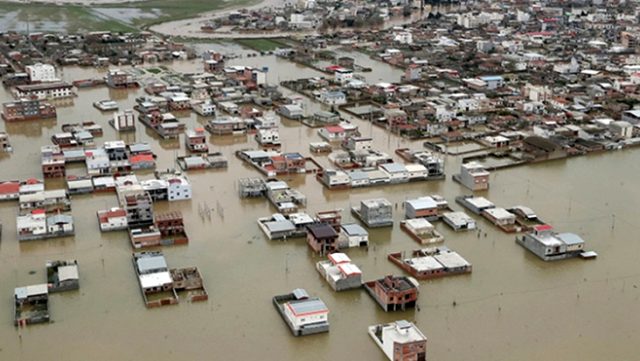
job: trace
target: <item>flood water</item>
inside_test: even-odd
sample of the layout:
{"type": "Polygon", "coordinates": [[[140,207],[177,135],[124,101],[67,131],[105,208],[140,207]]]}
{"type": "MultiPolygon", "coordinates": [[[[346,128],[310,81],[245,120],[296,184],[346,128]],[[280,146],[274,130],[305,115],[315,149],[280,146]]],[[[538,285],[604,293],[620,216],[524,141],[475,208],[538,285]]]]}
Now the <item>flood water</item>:
{"type": "MultiPolygon", "coordinates": [[[[131,261],[132,248],[125,232],[99,233],[95,211],[118,205],[114,194],[73,196],[72,209],[76,225],[76,237],[17,243],[15,221],[18,210],[17,202],[0,203],[0,219],[4,227],[0,244],[0,360],[36,360],[40,359],[91,360],[386,360],[367,333],[367,326],[399,319],[414,321],[427,336],[429,360],[636,360],[640,335],[640,279],[637,210],[640,205],[640,151],[631,150],[509,169],[491,174],[491,189],[483,195],[499,206],[528,205],[558,230],[579,233],[600,256],[594,261],[575,259],[551,263],[542,262],[514,243],[514,235],[507,235],[475,216],[482,231],[456,234],[439,222],[435,226],[445,237],[445,245],[458,252],[473,264],[473,274],[420,282],[419,310],[387,314],[361,289],[335,294],[313,267],[320,258],[311,253],[304,240],[268,241],[258,228],[256,219],[276,212],[266,199],[239,199],[236,182],[239,178],[261,176],[233,156],[235,150],[257,146],[253,138],[210,138],[211,151],[220,151],[229,158],[228,170],[188,174],[194,189],[194,200],[156,204],[155,211],[180,210],[185,216],[190,245],[163,248],[169,267],[198,266],[210,296],[208,302],[170,306],[149,310],[144,307],[131,261]],[[53,259],[77,259],[80,266],[80,291],[50,295],[51,324],[29,326],[20,331],[13,327],[13,287],[45,282],[44,262],[53,259]],[[330,333],[295,339],[271,304],[271,297],[300,287],[323,299],[330,309],[330,333]],[[215,210],[211,220],[201,219],[197,210],[204,203],[215,210]]],[[[345,222],[354,220],[347,209],[364,199],[384,197],[397,205],[394,228],[370,231],[370,249],[348,249],[348,254],[363,271],[363,279],[370,280],[403,272],[386,259],[387,253],[420,248],[399,226],[404,199],[437,193],[446,197],[454,209],[460,210],[453,197],[468,193],[450,178],[457,170],[459,158],[447,157],[447,180],[344,191],[327,191],[310,174],[281,177],[308,197],[307,213],[342,207],[345,222]]],[[[131,108],[142,90],[111,91],[106,88],[80,89],[72,107],[58,108],[58,122],[0,123],[11,136],[14,154],[0,156],[0,179],[40,178],[39,150],[63,124],[92,120],[102,124],[105,135],[96,142],[119,139],[150,142],[158,156],[158,169],[174,168],[173,157],[185,153],[183,141],[161,141],[139,123],[137,133],[120,136],[106,123],[109,116],[90,105],[97,100],[113,98],[122,108],[131,108]]],[[[230,63],[270,67],[269,82],[319,74],[271,56],[236,59],[230,63]]],[[[308,142],[321,140],[316,131],[294,122],[283,121],[280,131],[285,150],[308,154],[308,142]]],[[[363,134],[374,136],[376,148],[392,154],[397,147],[421,148],[421,142],[408,142],[358,120],[363,134]]],[[[63,78],[71,80],[96,76],[94,69],[65,68],[63,78]]],[[[179,71],[201,70],[200,62],[183,62],[172,65],[179,71]]],[[[193,115],[182,119],[190,127],[206,123],[206,119],[193,115]]],[[[64,187],[61,181],[47,182],[47,189],[64,187]]],[[[10,100],[9,93],[0,89],[0,101],[10,100]]],[[[325,155],[317,157],[323,165],[329,164],[325,155]]]]}

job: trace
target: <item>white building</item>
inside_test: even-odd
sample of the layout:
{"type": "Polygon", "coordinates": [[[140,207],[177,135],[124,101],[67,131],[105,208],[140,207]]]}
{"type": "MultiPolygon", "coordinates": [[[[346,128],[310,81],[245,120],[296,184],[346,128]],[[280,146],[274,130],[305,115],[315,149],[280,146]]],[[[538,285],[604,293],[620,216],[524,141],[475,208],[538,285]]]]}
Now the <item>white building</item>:
{"type": "Polygon", "coordinates": [[[341,91],[329,91],[325,92],[321,92],[318,98],[320,102],[324,103],[328,105],[343,105],[347,103],[346,94],[341,91]]]}
{"type": "Polygon", "coordinates": [[[326,169],[323,174],[323,181],[329,188],[334,187],[350,185],[351,179],[348,174],[340,170],[326,169]]]}
{"type": "Polygon", "coordinates": [[[485,190],[489,188],[489,173],[480,163],[476,162],[469,162],[461,165],[460,174],[458,175],[454,175],[454,179],[460,182],[464,186],[469,189],[473,191],[481,190],[485,190]]]}
{"type": "Polygon", "coordinates": [[[525,96],[527,96],[530,101],[537,102],[542,102],[547,100],[553,95],[549,87],[544,85],[533,85],[529,83],[525,85],[524,90],[525,96]]]}
{"type": "Polygon", "coordinates": [[[356,152],[368,151],[372,149],[373,142],[372,138],[368,137],[350,137],[347,141],[346,148],[351,151],[356,152]]]}
{"type": "Polygon", "coordinates": [[[297,104],[285,104],[287,105],[283,105],[279,108],[278,112],[285,117],[292,119],[299,119],[303,117],[304,115],[304,111],[301,105],[297,104]]]}
{"type": "Polygon", "coordinates": [[[128,130],[135,129],[135,115],[131,109],[117,113],[113,113],[113,119],[112,124],[116,131],[123,131],[128,130]]]}
{"type": "Polygon", "coordinates": [[[56,99],[74,97],[73,86],[65,82],[50,82],[45,84],[20,85],[15,87],[15,96],[18,98],[32,98],[34,97],[41,100],[48,99],[56,99]]]}
{"type": "Polygon", "coordinates": [[[87,170],[87,174],[92,176],[96,175],[105,174],[109,173],[110,167],[110,161],[108,156],[106,152],[103,148],[98,148],[85,151],[85,162],[87,170]]]}
{"type": "Polygon", "coordinates": [[[400,163],[387,163],[379,165],[379,169],[386,174],[389,178],[391,183],[402,183],[408,181],[408,173],[406,168],[404,164],[400,163]]]}
{"type": "Polygon", "coordinates": [[[122,230],[127,229],[128,223],[125,209],[115,207],[107,210],[101,210],[97,212],[97,216],[99,221],[99,226],[101,231],[109,231],[122,230]]]}
{"type": "Polygon", "coordinates": [[[413,37],[411,32],[407,31],[402,31],[400,32],[396,32],[394,35],[394,41],[397,42],[401,44],[412,44],[413,42],[413,37]]]}
{"type": "Polygon", "coordinates": [[[56,75],[56,71],[54,66],[49,64],[35,63],[37,64],[26,66],[25,70],[29,76],[29,78],[32,83],[43,82],[50,82],[57,81],[56,75]]]}
{"type": "Polygon", "coordinates": [[[318,130],[318,135],[329,142],[344,141],[346,134],[343,128],[339,126],[335,125],[326,126],[318,130]]]}
{"type": "Polygon", "coordinates": [[[263,70],[259,69],[253,69],[252,72],[252,79],[258,86],[267,84],[267,72],[263,70]]]}
{"type": "Polygon", "coordinates": [[[428,170],[424,165],[420,164],[406,164],[405,166],[407,173],[408,178],[410,181],[413,180],[417,180],[424,179],[428,178],[429,174],[428,170]]]}
{"type": "Polygon", "coordinates": [[[483,81],[486,85],[486,87],[490,90],[492,90],[503,87],[505,82],[504,83],[504,78],[501,76],[483,76],[479,78],[479,79],[483,81]]]}
{"type": "Polygon", "coordinates": [[[500,13],[490,13],[482,12],[478,14],[466,13],[457,15],[457,21],[458,25],[462,26],[468,29],[473,28],[493,22],[499,22],[503,20],[504,14],[500,13]]]}
{"type": "Polygon", "coordinates": [[[480,106],[480,103],[478,99],[470,98],[462,98],[457,101],[457,107],[459,112],[470,112],[479,110],[480,106]]]}
{"type": "Polygon", "coordinates": [[[545,261],[563,259],[580,255],[584,250],[585,241],[577,235],[572,233],[558,233],[554,232],[552,227],[548,225],[539,225],[534,227],[532,232],[516,238],[517,243],[521,245],[545,261]]]}
{"type": "Polygon", "coordinates": [[[367,231],[363,227],[358,224],[354,223],[347,224],[342,224],[341,227],[338,240],[339,246],[341,248],[348,248],[355,247],[368,246],[369,240],[367,231]]]}
{"type": "Polygon", "coordinates": [[[23,216],[18,216],[16,219],[16,224],[18,235],[18,239],[21,240],[21,235],[30,236],[45,236],[47,233],[47,228],[46,215],[43,210],[35,210],[30,213],[23,216]]]}
{"type": "Polygon", "coordinates": [[[319,325],[328,325],[328,320],[329,310],[322,300],[318,298],[304,298],[287,302],[283,305],[284,315],[293,326],[294,330],[300,330],[307,326],[318,324],[319,325]]]}
{"type": "Polygon", "coordinates": [[[289,26],[292,28],[299,29],[309,29],[314,27],[316,22],[313,18],[309,18],[303,14],[299,14],[293,13],[290,16],[289,26]]]}
{"type": "Polygon", "coordinates": [[[74,232],[73,217],[68,215],[62,214],[57,214],[46,218],[47,230],[48,235],[64,234],[68,234],[74,232]]]}
{"type": "Polygon", "coordinates": [[[404,320],[400,320],[392,323],[372,326],[368,327],[368,333],[390,361],[403,360],[426,360],[427,338],[414,324],[404,320]]]}
{"type": "Polygon", "coordinates": [[[611,123],[609,127],[611,132],[618,137],[625,139],[630,139],[633,135],[633,125],[628,122],[624,121],[616,121],[611,123]]]}
{"type": "Polygon", "coordinates": [[[215,116],[216,114],[216,106],[211,101],[207,100],[208,101],[201,102],[196,104],[192,106],[192,109],[198,114],[202,116],[215,116]]]}
{"type": "Polygon", "coordinates": [[[316,268],[318,271],[326,280],[335,291],[339,291],[356,288],[360,288],[362,285],[362,271],[354,264],[353,264],[347,255],[343,253],[333,253],[328,255],[328,260],[316,262],[316,268]]]}
{"type": "Polygon", "coordinates": [[[334,74],[335,78],[336,81],[342,84],[349,82],[353,79],[353,71],[348,69],[342,68],[340,68],[335,70],[334,74]]]}
{"type": "Polygon", "coordinates": [[[265,129],[259,129],[256,135],[256,139],[259,144],[264,145],[279,145],[280,143],[279,132],[277,128],[269,128],[265,129]]]}
{"type": "Polygon", "coordinates": [[[160,175],[160,178],[168,183],[168,200],[170,201],[187,200],[192,198],[192,189],[191,185],[186,177],[182,174],[177,174],[169,173],[160,175]]]}

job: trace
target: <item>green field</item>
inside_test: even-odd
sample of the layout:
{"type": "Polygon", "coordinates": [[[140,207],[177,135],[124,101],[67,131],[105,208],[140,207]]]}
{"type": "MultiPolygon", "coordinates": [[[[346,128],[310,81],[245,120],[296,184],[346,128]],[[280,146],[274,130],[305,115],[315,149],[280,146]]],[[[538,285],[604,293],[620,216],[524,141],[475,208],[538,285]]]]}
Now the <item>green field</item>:
{"type": "Polygon", "coordinates": [[[280,40],[276,39],[257,38],[255,39],[237,39],[234,41],[245,47],[258,51],[271,51],[280,48],[290,47],[290,45],[280,40]]]}
{"type": "Polygon", "coordinates": [[[204,12],[220,9],[231,6],[247,6],[258,2],[258,0],[146,0],[148,1],[133,2],[95,6],[71,5],[60,5],[40,3],[13,3],[0,1],[0,31],[16,30],[21,31],[26,31],[28,21],[30,31],[64,31],[68,32],[104,30],[128,32],[145,29],[152,25],[168,21],[196,17],[204,12]]]}

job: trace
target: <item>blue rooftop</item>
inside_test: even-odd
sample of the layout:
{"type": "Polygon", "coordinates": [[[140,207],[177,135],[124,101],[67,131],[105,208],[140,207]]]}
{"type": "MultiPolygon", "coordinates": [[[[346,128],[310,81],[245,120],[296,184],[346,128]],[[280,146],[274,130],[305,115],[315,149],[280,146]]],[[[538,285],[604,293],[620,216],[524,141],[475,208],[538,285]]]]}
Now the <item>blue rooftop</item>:
{"type": "Polygon", "coordinates": [[[483,81],[500,81],[504,79],[502,76],[482,76],[479,78],[483,81]]]}

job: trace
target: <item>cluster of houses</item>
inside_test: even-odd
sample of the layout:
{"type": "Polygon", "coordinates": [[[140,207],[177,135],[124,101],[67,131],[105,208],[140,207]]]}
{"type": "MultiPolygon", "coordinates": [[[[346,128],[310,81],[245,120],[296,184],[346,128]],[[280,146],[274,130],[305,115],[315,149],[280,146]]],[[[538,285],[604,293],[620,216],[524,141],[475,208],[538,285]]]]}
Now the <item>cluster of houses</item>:
{"type": "MultiPolygon", "coordinates": [[[[129,33],[125,34],[107,31],[99,31],[76,34],[32,32],[28,34],[11,31],[0,34],[0,67],[6,77],[4,81],[5,85],[35,84],[59,81],[59,76],[52,64],[61,66],[70,65],[88,66],[101,68],[111,65],[121,65],[152,64],[180,59],[195,58],[195,52],[184,44],[166,40],[149,32],[129,33]]],[[[88,79],[76,84],[80,86],[90,86],[94,84],[102,84],[96,79],[88,79]]]]}
{"type": "Polygon", "coordinates": [[[187,178],[182,173],[168,172],[156,172],[154,179],[140,180],[134,175],[115,177],[115,189],[120,206],[98,211],[97,215],[100,231],[114,231],[127,230],[132,246],[136,249],[140,248],[170,245],[187,244],[189,239],[186,233],[183,216],[180,212],[176,211],[158,214],[154,214],[153,206],[154,202],[188,200],[192,198],[192,188],[187,178]]]}
{"type": "Polygon", "coordinates": [[[14,293],[14,325],[20,327],[33,324],[50,322],[49,303],[49,294],[52,293],[71,291],[79,289],[79,277],[78,264],[76,260],[56,260],[56,261],[46,261],[46,271],[47,279],[46,283],[26,286],[15,288],[14,293]]]}
{"type": "Polygon", "coordinates": [[[298,152],[291,152],[285,153],[275,150],[241,150],[236,153],[239,158],[248,163],[268,177],[274,177],[278,175],[291,174],[296,174],[312,172],[318,167],[311,158],[305,157],[298,152]]]}
{"type": "MultiPolygon", "coordinates": [[[[425,10],[403,0],[324,2],[309,0],[276,8],[234,11],[203,26],[201,31],[295,31],[308,30],[309,36],[298,38],[291,49],[279,49],[275,55],[315,68],[326,76],[284,81],[280,85],[299,95],[285,97],[267,82],[268,69],[232,64],[217,50],[202,54],[202,73],[180,74],[165,69],[156,77],[134,69],[108,69],[102,79],[82,79],[69,83],[60,79],[56,66],[71,64],[98,66],[149,63],[196,56],[185,46],[142,31],[138,34],[92,33],[80,35],[0,33],[0,70],[14,100],[3,104],[1,117],[7,122],[57,118],[54,100],[73,99],[78,88],[103,85],[113,89],[143,88],[147,95],[136,99],[135,108],[113,113],[110,123],[118,131],[134,131],[136,119],[165,139],[183,137],[189,154],[176,160],[184,171],[228,166],[220,153],[209,153],[206,131],[213,137],[253,135],[260,149],[243,149],[235,154],[268,178],[243,179],[238,183],[241,197],[265,196],[277,212],[256,222],[269,239],[304,238],[312,252],[323,258],[314,266],[334,291],[364,288],[385,311],[404,310],[417,305],[419,280],[472,272],[472,264],[446,246],[434,223],[441,221],[456,231],[478,229],[476,220],[463,211],[454,211],[441,196],[431,195],[405,200],[400,228],[424,248],[390,253],[387,259],[411,276],[390,276],[363,282],[361,269],[343,252],[350,247],[368,247],[368,228],[394,226],[394,205],[384,198],[366,199],[349,209],[362,224],[342,222],[341,210],[305,214],[306,197],[276,176],[312,173],[328,189],[364,187],[445,178],[444,155],[464,157],[454,181],[475,194],[488,190],[491,173],[498,168],[640,145],[640,72],[638,11],[632,3],[620,2],[608,7],[581,4],[478,2],[432,7],[413,23],[360,32],[348,29],[380,24],[392,17],[425,10]],[[327,153],[328,168],[297,151],[280,151],[279,117],[319,128],[314,133],[324,141],[308,144],[313,153],[327,153]],[[373,148],[373,138],[362,136],[355,122],[343,121],[346,114],[408,139],[424,139],[425,149],[396,149],[404,164],[373,148]],[[403,72],[397,80],[367,81],[354,59],[332,51],[345,48],[363,53],[403,72]],[[206,119],[202,127],[190,129],[180,120],[193,112],[206,119]],[[307,116],[300,95],[322,105],[326,109],[307,116]],[[344,30],[322,35],[330,27],[344,30]]],[[[0,182],[0,199],[19,200],[18,237],[19,241],[73,235],[69,194],[115,190],[120,206],[96,212],[101,231],[127,231],[134,248],[188,243],[181,213],[154,214],[153,202],[192,199],[191,186],[184,174],[157,171],[153,179],[139,180],[131,171],[156,168],[150,145],[108,141],[96,148],[94,139],[103,133],[94,123],[71,124],[52,136],[52,145],[40,148],[43,178],[66,178],[67,190],[45,190],[42,182],[33,180],[0,182]],[[85,163],[87,175],[67,177],[66,167],[69,162],[85,163]]],[[[584,251],[584,241],[576,234],[556,232],[525,205],[502,209],[480,195],[457,196],[456,203],[506,232],[521,233],[515,241],[544,261],[579,256],[590,259],[596,253],[584,251]]],[[[134,266],[145,303],[148,307],[177,303],[179,292],[186,292],[193,301],[208,297],[197,268],[170,270],[161,252],[134,253],[134,266]]],[[[272,299],[275,307],[296,336],[329,331],[329,309],[323,301],[298,289],[272,299]]],[[[371,337],[391,360],[426,360],[426,338],[411,322],[398,321],[369,327],[371,337]]],[[[48,320],[48,286],[39,285],[16,289],[16,325],[48,320]],[[24,315],[29,308],[36,310],[32,320],[24,315]]],[[[72,264],[57,265],[52,284],[73,282],[72,264]]],[[[105,111],[117,110],[118,103],[108,100],[95,105],[105,111]]],[[[0,134],[0,151],[12,149],[6,133],[0,134]]]]}
{"type": "MultiPolygon", "coordinates": [[[[637,101],[639,78],[635,9],[627,3],[615,8],[597,9],[576,5],[571,7],[549,4],[506,4],[498,3],[465,4],[451,12],[446,6],[434,7],[414,24],[368,32],[344,31],[338,34],[309,36],[302,41],[309,51],[302,46],[286,55],[299,62],[325,60],[330,49],[348,47],[404,70],[404,76],[399,81],[368,83],[359,78],[356,66],[337,55],[328,60],[337,64],[320,68],[328,76],[285,82],[284,86],[316,100],[406,137],[427,139],[443,152],[467,141],[481,143],[485,149],[483,156],[508,155],[508,166],[633,146],[638,144],[639,105],[637,101]],[[504,6],[514,10],[505,14],[504,6]]],[[[328,129],[326,135],[339,134],[328,129]]],[[[498,163],[489,168],[502,167],[498,163]]]]}
{"type": "Polygon", "coordinates": [[[392,184],[405,183],[413,181],[438,180],[444,178],[444,161],[427,151],[414,151],[402,150],[397,153],[408,163],[404,164],[394,161],[388,154],[372,149],[372,138],[356,136],[350,136],[344,139],[343,146],[344,150],[337,150],[329,154],[328,159],[339,169],[332,169],[328,168],[317,174],[317,179],[326,187],[330,189],[337,189],[363,187],[392,184]]]}
{"type": "Polygon", "coordinates": [[[335,28],[356,29],[374,26],[380,26],[391,17],[401,17],[411,13],[412,9],[409,1],[402,0],[386,1],[345,1],[341,2],[333,1],[327,2],[310,0],[284,4],[253,10],[241,9],[209,20],[199,28],[201,32],[214,34],[218,32],[232,30],[242,36],[243,34],[288,32],[295,33],[311,33],[315,30],[327,30],[335,28]]]}
{"type": "Polygon", "coordinates": [[[140,290],[146,307],[150,308],[176,304],[180,301],[180,294],[189,302],[208,301],[208,294],[204,286],[203,280],[197,267],[189,267],[185,268],[169,269],[165,258],[161,251],[151,251],[149,252],[139,252],[133,254],[133,264],[136,275],[138,279],[140,290]]]}
{"type": "Polygon", "coordinates": [[[71,203],[69,193],[63,189],[46,190],[43,182],[36,179],[27,179],[22,181],[12,180],[0,182],[0,201],[18,201],[18,216],[16,217],[17,237],[19,241],[26,241],[71,236],[75,233],[73,217],[67,212],[71,211],[71,203]]]}
{"type": "Polygon", "coordinates": [[[44,178],[61,178],[66,176],[66,164],[71,163],[84,163],[87,177],[97,178],[105,176],[129,173],[133,171],[154,169],[156,165],[155,157],[149,144],[141,143],[127,144],[123,141],[105,141],[101,147],[63,147],[59,145],[41,146],[41,170],[44,178]]]}

